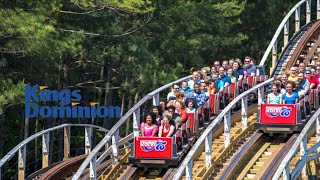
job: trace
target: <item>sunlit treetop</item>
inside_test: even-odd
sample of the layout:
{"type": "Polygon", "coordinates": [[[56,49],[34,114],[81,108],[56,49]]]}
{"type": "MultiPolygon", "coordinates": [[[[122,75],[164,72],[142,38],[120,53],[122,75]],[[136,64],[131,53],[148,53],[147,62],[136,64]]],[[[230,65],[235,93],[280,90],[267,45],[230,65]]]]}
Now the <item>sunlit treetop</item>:
{"type": "Polygon", "coordinates": [[[114,10],[127,12],[132,13],[145,13],[150,11],[153,9],[151,0],[71,0],[71,2],[84,9],[97,8],[109,8],[114,10]]]}

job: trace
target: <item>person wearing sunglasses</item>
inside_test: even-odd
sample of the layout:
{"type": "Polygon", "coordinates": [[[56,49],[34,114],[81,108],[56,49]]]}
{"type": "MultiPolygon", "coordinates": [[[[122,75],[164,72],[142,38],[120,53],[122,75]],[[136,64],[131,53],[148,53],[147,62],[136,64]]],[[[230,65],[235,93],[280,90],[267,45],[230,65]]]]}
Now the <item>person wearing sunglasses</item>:
{"type": "Polygon", "coordinates": [[[256,68],[256,66],[251,64],[252,61],[254,63],[252,58],[248,56],[246,56],[244,60],[244,64],[245,64],[244,66],[247,72],[248,76],[255,76],[256,68]]]}
{"type": "Polygon", "coordinates": [[[316,81],[316,77],[311,74],[311,70],[306,70],[305,75],[305,79],[309,81],[310,83],[310,89],[315,89],[317,86],[316,81]]]}
{"type": "Polygon", "coordinates": [[[176,97],[176,94],[179,90],[179,85],[175,83],[172,85],[172,91],[168,93],[167,97],[167,101],[169,101],[170,97],[176,97]]]}

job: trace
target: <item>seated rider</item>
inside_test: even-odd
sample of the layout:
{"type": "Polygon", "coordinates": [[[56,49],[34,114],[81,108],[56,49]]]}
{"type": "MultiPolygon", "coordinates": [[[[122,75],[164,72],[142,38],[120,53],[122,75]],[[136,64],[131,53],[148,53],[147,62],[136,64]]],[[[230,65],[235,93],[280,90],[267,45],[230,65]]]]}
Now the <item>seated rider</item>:
{"type": "Polygon", "coordinates": [[[193,101],[189,101],[188,103],[188,107],[186,109],[188,114],[189,113],[195,113],[195,109],[194,106],[193,101]]]}
{"type": "Polygon", "coordinates": [[[281,104],[282,102],[282,94],[281,96],[279,92],[278,94],[278,89],[277,84],[274,83],[272,86],[272,93],[268,94],[267,99],[267,103],[270,104],[281,104]]]}
{"type": "Polygon", "coordinates": [[[182,126],[182,120],[179,114],[175,112],[175,106],[169,106],[168,109],[168,114],[169,114],[173,117],[171,118],[172,120],[168,122],[176,127],[177,130],[181,124],[182,126]]]}
{"type": "Polygon", "coordinates": [[[287,91],[286,93],[282,95],[282,104],[293,104],[298,103],[299,97],[297,92],[293,92],[293,83],[289,81],[288,80],[286,87],[286,91],[287,91]]]}
{"type": "Polygon", "coordinates": [[[155,117],[154,113],[148,113],[146,117],[146,118],[145,122],[141,123],[140,127],[141,131],[141,136],[144,137],[155,137],[158,130],[159,129],[157,125],[156,124],[156,115],[155,117]]]}
{"type": "Polygon", "coordinates": [[[165,115],[163,118],[163,125],[160,126],[158,134],[159,137],[171,137],[173,134],[175,129],[174,125],[170,124],[169,123],[171,119],[171,116],[169,115],[165,115]]]}

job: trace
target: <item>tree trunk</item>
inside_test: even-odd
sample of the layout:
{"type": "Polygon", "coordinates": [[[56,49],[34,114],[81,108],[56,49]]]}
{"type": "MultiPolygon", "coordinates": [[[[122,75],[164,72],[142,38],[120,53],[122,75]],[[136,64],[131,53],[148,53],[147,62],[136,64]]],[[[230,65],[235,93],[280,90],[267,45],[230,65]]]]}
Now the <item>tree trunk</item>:
{"type": "MultiPolygon", "coordinates": [[[[137,104],[139,98],[139,94],[138,91],[135,95],[134,99],[134,103],[132,105],[133,107],[136,103],[137,104]]],[[[143,118],[144,116],[144,114],[141,114],[141,111],[142,110],[140,107],[140,117],[138,117],[136,118],[140,118],[141,121],[141,115],[142,115],[143,118]]]]}
{"type": "MultiPolygon", "coordinates": [[[[6,128],[3,125],[4,122],[6,118],[5,115],[5,109],[1,108],[0,109],[0,130],[1,132],[3,128],[6,128]]],[[[4,141],[5,139],[3,133],[0,133],[0,157],[1,159],[4,155],[4,141]]],[[[21,142],[23,130],[23,121],[21,121],[21,123],[20,127],[21,127],[19,131],[19,142],[21,142]]]]}
{"type": "MultiPolygon", "coordinates": [[[[90,146],[94,147],[95,146],[96,138],[96,134],[94,130],[92,133],[92,145],[90,146]]],[[[96,118],[95,117],[91,117],[91,124],[95,124],[96,118]]],[[[94,97],[93,102],[97,102],[96,99],[97,101],[96,94],[96,90],[94,90],[94,97]]],[[[95,83],[95,87],[98,87],[96,85],[95,83]]],[[[97,95],[99,96],[99,94],[97,95]]],[[[99,97],[97,98],[99,99],[99,97]]]]}
{"type": "MultiPolygon", "coordinates": [[[[102,90],[101,88],[103,84],[104,76],[104,65],[103,63],[100,67],[100,77],[101,83],[99,83],[98,96],[98,101],[97,101],[99,104],[100,105],[102,97],[102,90]]],[[[95,132],[93,135],[93,137],[94,147],[97,143],[97,137],[95,132]]],[[[99,118],[97,117],[94,122],[94,125],[98,125],[99,123],[99,118]]]]}
{"type": "MultiPolygon", "coordinates": [[[[126,136],[129,134],[130,130],[131,126],[130,128],[130,123],[132,120],[133,119],[129,117],[127,120],[126,125],[126,136]]],[[[131,109],[133,101],[133,100],[132,96],[129,96],[128,110],[131,109]]],[[[122,102],[126,102],[124,100],[124,94],[122,97],[122,102]]],[[[123,114],[123,110],[121,112],[121,118],[123,114]]],[[[123,108],[121,105],[121,109],[123,109],[123,108]]],[[[124,104],[123,105],[124,107],[124,104]]]]}
{"type": "Polygon", "coordinates": [[[29,130],[29,118],[25,118],[24,134],[24,139],[27,139],[28,138],[29,130]]]}
{"type": "MultiPolygon", "coordinates": [[[[37,160],[38,158],[38,153],[37,149],[38,145],[38,140],[37,142],[38,138],[37,139],[36,137],[34,146],[35,152],[34,154],[35,158],[33,159],[37,160]]],[[[35,135],[38,131],[39,121],[39,117],[36,117],[35,129],[35,133],[34,133],[35,135]]],[[[35,161],[35,165],[34,166],[36,170],[38,166],[38,161],[35,161]]]]}
{"type": "MultiPolygon", "coordinates": [[[[107,72],[107,78],[105,94],[105,106],[111,106],[112,104],[112,93],[113,95],[112,91],[111,86],[112,88],[112,80],[111,82],[112,74],[112,68],[111,63],[112,62],[108,61],[107,72]]],[[[104,120],[103,127],[107,129],[111,129],[112,127],[112,122],[110,117],[108,117],[104,118],[104,120]]]]}
{"type": "MultiPolygon", "coordinates": [[[[68,63],[71,62],[72,58],[71,54],[69,53],[67,53],[63,60],[64,61],[63,68],[63,89],[65,89],[69,84],[69,68],[68,63]]],[[[58,135],[59,139],[58,142],[58,148],[57,161],[62,161],[64,153],[63,154],[64,147],[64,143],[63,139],[64,135],[63,129],[59,129],[61,130],[58,130],[58,135]]],[[[57,125],[65,124],[66,122],[66,117],[59,119],[60,123],[57,125]]],[[[59,89],[61,88],[59,87],[58,87],[59,89]]]]}

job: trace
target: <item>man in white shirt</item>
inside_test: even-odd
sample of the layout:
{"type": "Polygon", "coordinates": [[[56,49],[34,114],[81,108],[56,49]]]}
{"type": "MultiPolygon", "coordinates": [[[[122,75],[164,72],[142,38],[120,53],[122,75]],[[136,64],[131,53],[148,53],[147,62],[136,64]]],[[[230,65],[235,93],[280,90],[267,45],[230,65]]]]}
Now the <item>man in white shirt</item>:
{"type": "Polygon", "coordinates": [[[172,85],[172,91],[168,93],[167,97],[167,101],[169,101],[169,98],[172,97],[176,97],[176,91],[177,93],[179,89],[179,85],[175,83],[172,85]]]}

